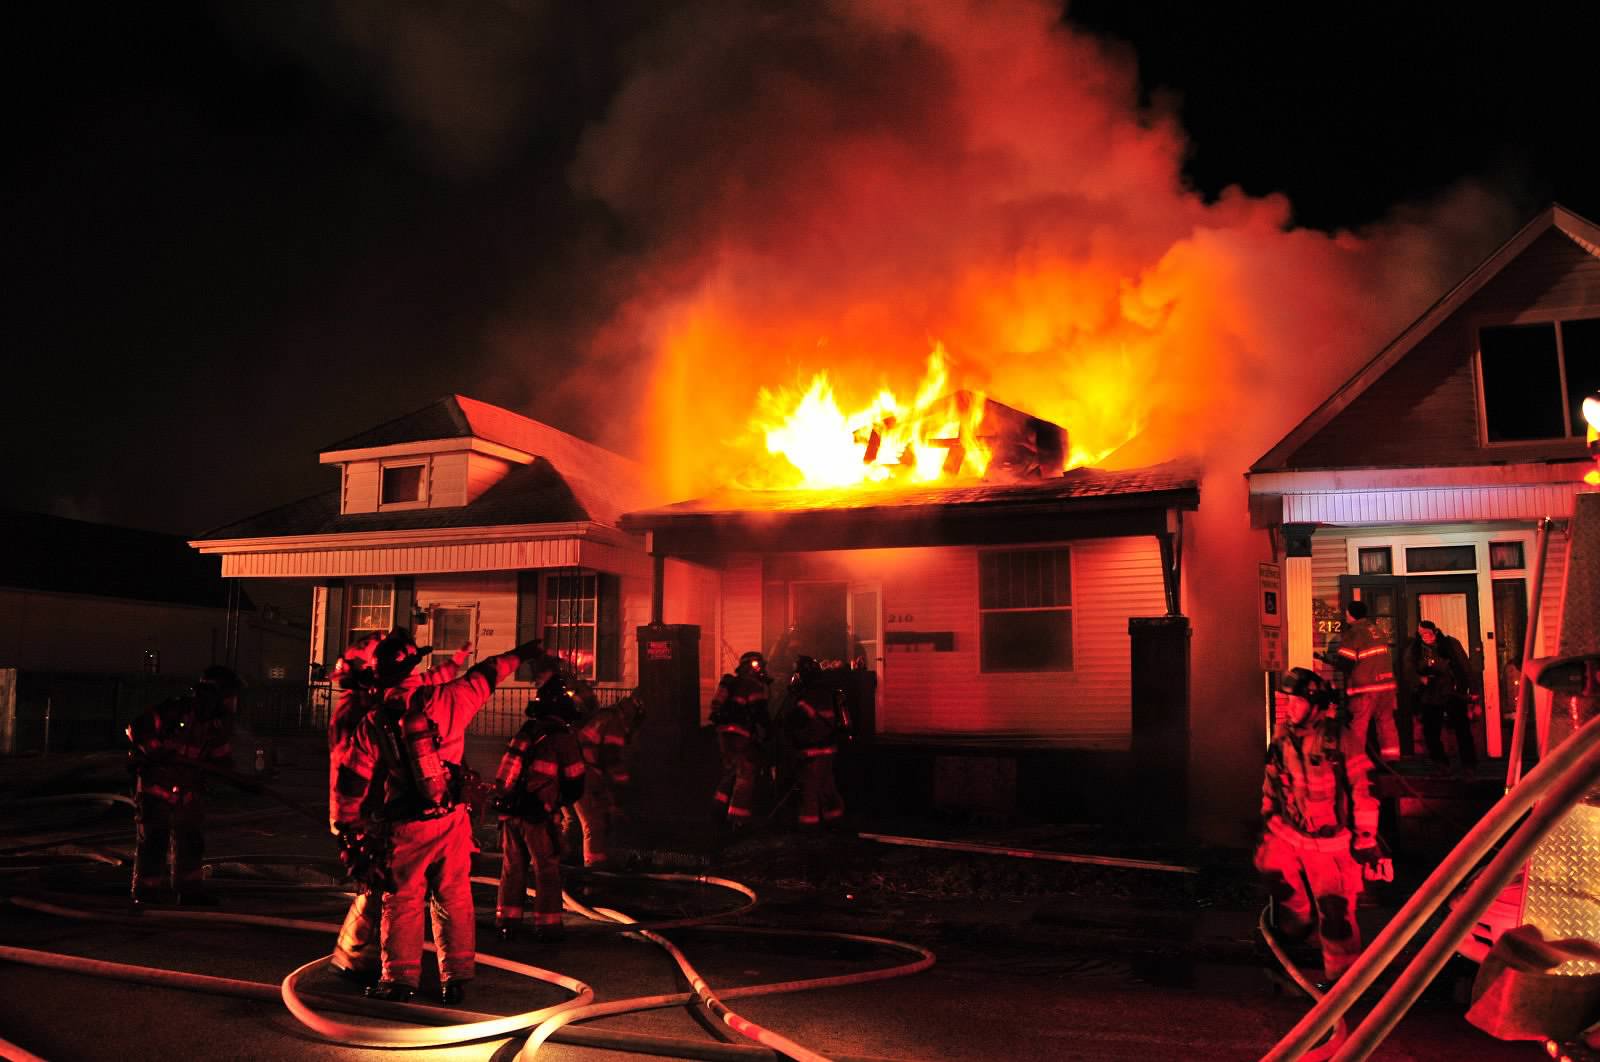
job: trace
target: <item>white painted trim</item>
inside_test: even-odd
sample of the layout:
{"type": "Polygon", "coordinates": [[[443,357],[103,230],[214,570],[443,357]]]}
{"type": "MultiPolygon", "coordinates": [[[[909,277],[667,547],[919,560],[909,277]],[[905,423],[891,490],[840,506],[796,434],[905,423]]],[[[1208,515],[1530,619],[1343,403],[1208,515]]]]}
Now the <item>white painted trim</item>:
{"type": "Polygon", "coordinates": [[[1579,484],[1592,462],[1582,452],[1582,440],[1572,440],[1578,443],[1571,458],[1548,461],[1488,465],[1385,467],[1256,472],[1246,474],[1251,493],[1257,495],[1332,493],[1347,491],[1410,489],[1443,489],[1460,486],[1474,487],[1563,483],[1579,484]]]}
{"type": "Polygon", "coordinates": [[[518,464],[530,464],[536,457],[520,450],[475,437],[465,436],[440,439],[410,441],[378,447],[328,451],[319,454],[319,463],[326,465],[395,457],[467,452],[474,452],[496,457],[518,464]]]}
{"type": "Polygon", "coordinates": [[[376,512],[387,512],[425,509],[430,507],[432,468],[432,455],[422,455],[418,457],[384,459],[378,462],[378,488],[376,502],[376,512]],[[384,490],[384,475],[389,469],[410,468],[420,468],[418,498],[394,502],[385,502],[383,498],[384,490]]]}
{"type": "Polygon", "coordinates": [[[1570,517],[1581,483],[1548,484],[1428,490],[1352,491],[1282,495],[1282,522],[1357,525],[1535,520],[1545,516],[1561,519],[1570,517]]]}

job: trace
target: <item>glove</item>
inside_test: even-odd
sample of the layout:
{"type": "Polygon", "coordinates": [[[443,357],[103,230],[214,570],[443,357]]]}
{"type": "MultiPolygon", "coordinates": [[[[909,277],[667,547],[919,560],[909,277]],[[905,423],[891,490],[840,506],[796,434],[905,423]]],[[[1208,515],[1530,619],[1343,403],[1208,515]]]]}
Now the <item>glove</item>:
{"type": "Polygon", "coordinates": [[[1392,862],[1384,853],[1375,837],[1359,838],[1352,850],[1352,856],[1362,868],[1362,873],[1364,881],[1393,881],[1393,869],[1392,862]]]}
{"type": "Polygon", "coordinates": [[[516,801],[513,795],[497,788],[490,799],[489,806],[493,812],[502,817],[516,814],[516,801]]]}
{"type": "Polygon", "coordinates": [[[392,875],[382,859],[377,839],[356,827],[342,827],[337,834],[338,856],[347,880],[378,891],[392,891],[396,886],[392,875]]]}

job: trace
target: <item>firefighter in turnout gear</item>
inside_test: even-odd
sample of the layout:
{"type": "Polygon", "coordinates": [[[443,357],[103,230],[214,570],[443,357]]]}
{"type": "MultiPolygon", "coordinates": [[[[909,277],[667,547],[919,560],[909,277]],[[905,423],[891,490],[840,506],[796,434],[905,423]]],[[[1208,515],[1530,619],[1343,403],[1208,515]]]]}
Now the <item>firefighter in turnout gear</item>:
{"type": "Polygon", "coordinates": [[[634,691],[614,705],[594,707],[576,734],[585,768],[584,789],[575,806],[581,832],[583,866],[602,866],[607,862],[610,833],[618,813],[621,793],[631,780],[624,754],[643,709],[638,691],[634,691]]]}
{"type": "Polygon", "coordinates": [[[848,725],[839,691],[827,678],[817,661],[808,656],[799,656],[796,662],[785,713],[785,723],[799,760],[798,769],[800,791],[799,824],[803,830],[842,818],[845,805],[837,789],[834,773],[834,760],[839,741],[848,736],[848,725]]]}
{"type": "Polygon", "coordinates": [[[1346,673],[1345,684],[1346,703],[1351,722],[1348,737],[1352,753],[1366,750],[1369,725],[1376,728],[1380,755],[1386,759],[1397,759],[1403,752],[1395,719],[1396,689],[1389,638],[1368,615],[1367,604],[1357,600],[1346,605],[1346,621],[1333,662],[1346,673]]]}
{"type": "Polygon", "coordinates": [[[1291,940],[1302,939],[1315,930],[1321,946],[1325,981],[1333,982],[1360,956],[1361,944],[1355,906],[1365,879],[1392,880],[1392,868],[1377,839],[1378,806],[1371,789],[1371,763],[1364,749],[1352,754],[1334,698],[1314,672],[1296,667],[1283,675],[1277,687],[1278,721],[1267,755],[1262,806],[1264,829],[1254,864],[1265,877],[1272,897],[1275,931],[1291,940]]]}
{"type": "Polygon", "coordinates": [[[718,817],[724,814],[731,825],[740,826],[751,818],[757,775],[762,765],[761,750],[769,725],[768,693],[771,682],[763,654],[750,650],[741,656],[734,673],[723,675],[711,703],[710,719],[717,731],[722,770],[715,799],[718,817]]]}
{"type": "Polygon", "coordinates": [[[371,881],[381,884],[381,979],[367,993],[375,998],[402,1002],[412,998],[420,981],[424,908],[430,904],[440,970],[441,1002],[458,1005],[475,970],[475,929],[470,883],[470,861],[474,847],[467,809],[458,796],[465,734],[474,716],[489,701],[496,687],[513,675],[524,660],[543,656],[538,641],[482,661],[451,681],[432,686],[407,681],[422,657],[408,630],[397,628],[376,645],[371,677],[380,697],[356,728],[335,783],[333,825],[343,853],[371,881]]]}
{"type": "Polygon", "coordinates": [[[527,709],[528,720],[508,744],[495,778],[495,805],[501,813],[503,865],[497,897],[496,928],[502,939],[513,939],[522,920],[530,864],[535,890],[533,920],[540,943],[553,943],[561,936],[562,891],[560,869],[560,826],[562,809],[576,801],[584,792],[585,764],[571,725],[578,717],[576,701],[553,665],[527,709]]]}
{"type": "Polygon", "coordinates": [[[215,898],[203,890],[201,860],[203,853],[207,773],[231,770],[233,717],[241,684],[237,675],[227,667],[211,666],[204,671],[190,693],[158,704],[134,719],[124,731],[130,742],[130,766],[136,776],[136,844],[131,898],[136,903],[146,902],[167,881],[169,853],[171,847],[171,882],[180,904],[215,905],[215,898]]]}
{"type": "MultiPolygon", "coordinates": [[[[329,965],[340,976],[366,985],[378,981],[380,972],[381,897],[385,886],[386,866],[382,857],[386,839],[378,828],[369,833],[349,832],[342,837],[340,859],[357,890],[342,924],[329,965]]],[[[349,646],[335,667],[332,678],[339,691],[329,720],[330,826],[336,836],[339,799],[336,789],[340,768],[350,763],[355,735],[364,718],[383,698],[376,679],[376,651],[384,636],[372,632],[349,646]]],[[[470,657],[470,643],[439,665],[404,679],[408,686],[441,685],[456,678],[470,657]]],[[[360,820],[379,824],[384,787],[370,786],[360,820]]],[[[415,655],[424,657],[429,649],[417,647],[415,655]]]]}

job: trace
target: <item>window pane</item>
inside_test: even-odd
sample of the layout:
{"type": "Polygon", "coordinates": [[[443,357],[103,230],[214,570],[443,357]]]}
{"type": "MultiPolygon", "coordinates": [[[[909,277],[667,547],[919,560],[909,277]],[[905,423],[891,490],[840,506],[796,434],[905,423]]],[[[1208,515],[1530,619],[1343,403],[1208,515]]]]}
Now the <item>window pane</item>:
{"type": "Polygon", "coordinates": [[[1490,568],[1496,570],[1515,570],[1524,568],[1523,544],[1519,542],[1499,542],[1490,544],[1490,568]]]}
{"type": "Polygon", "coordinates": [[[1476,559],[1475,546],[1467,545],[1406,548],[1407,573],[1447,571],[1471,571],[1476,569],[1476,559]]]}
{"type": "Polygon", "coordinates": [[[403,466],[384,468],[382,472],[382,502],[386,504],[393,503],[419,501],[421,496],[422,465],[407,465],[403,466]]]}
{"type": "Polygon", "coordinates": [[[1480,330],[1483,388],[1489,441],[1528,440],[1559,438],[1564,435],[1559,371],[1554,323],[1489,327],[1480,330]]]}
{"type": "Polygon", "coordinates": [[[979,609],[1045,608],[1066,606],[1071,604],[1070,550],[1047,550],[987,551],[979,553],[979,609]]]}
{"type": "Polygon", "coordinates": [[[1584,397],[1600,391],[1600,317],[1563,322],[1561,326],[1565,360],[1572,433],[1580,437],[1585,436],[1586,426],[1581,407],[1584,397]]]}
{"type": "Polygon", "coordinates": [[[1380,547],[1376,548],[1362,548],[1358,550],[1359,568],[1360,574],[1392,574],[1392,552],[1390,547],[1380,547]]]}
{"type": "Polygon", "coordinates": [[[980,659],[982,671],[1062,671],[1071,669],[1073,656],[1070,610],[1031,612],[988,612],[982,614],[980,659]]]}
{"type": "Polygon", "coordinates": [[[980,609],[999,608],[998,587],[1000,555],[992,552],[979,553],[980,571],[980,609]]]}

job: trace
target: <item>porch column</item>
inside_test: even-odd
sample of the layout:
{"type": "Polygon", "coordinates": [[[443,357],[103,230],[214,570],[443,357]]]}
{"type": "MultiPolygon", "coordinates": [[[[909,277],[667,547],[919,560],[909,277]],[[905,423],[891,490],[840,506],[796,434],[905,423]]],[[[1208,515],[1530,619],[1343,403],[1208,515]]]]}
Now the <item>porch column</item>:
{"type": "Polygon", "coordinates": [[[1316,524],[1286,524],[1282,526],[1285,555],[1282,568],[1285,599],[1286,645],[1288,667],[1314,668],[1311,541],[1316,524]]]}

